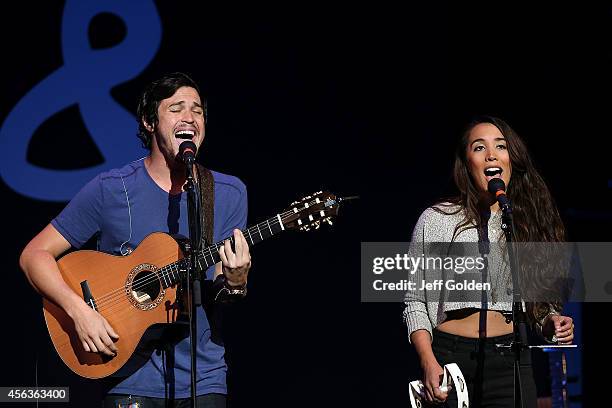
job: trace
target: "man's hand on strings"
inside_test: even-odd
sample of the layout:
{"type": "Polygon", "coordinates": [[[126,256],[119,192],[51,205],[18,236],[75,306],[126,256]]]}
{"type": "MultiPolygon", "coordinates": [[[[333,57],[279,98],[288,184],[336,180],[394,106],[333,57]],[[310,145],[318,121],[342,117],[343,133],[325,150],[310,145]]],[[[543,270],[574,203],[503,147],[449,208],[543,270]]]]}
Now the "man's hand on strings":
{"type": "Polygon", "coordinates": [[[226,278],[229,285],[234,286],[242,286],[246,284],[249,270],[251,266],[251,258],[248,244],[243,234],[239,229],[235,229],[234,232],[235,251],[233,250],[229,239],[225,240],[224,245],[219,248],[219,253],[222,263],[222,271],[226,278]]]}
{"type": "Polygon", "coordinates": [[[113,329],[105,318],[87,305],[84,302],[72,315],[77,334],[85,351],[104,354],[111,357],[116,355],[118,350],[114,342],[118,340],[119,336],[113,329]]]}

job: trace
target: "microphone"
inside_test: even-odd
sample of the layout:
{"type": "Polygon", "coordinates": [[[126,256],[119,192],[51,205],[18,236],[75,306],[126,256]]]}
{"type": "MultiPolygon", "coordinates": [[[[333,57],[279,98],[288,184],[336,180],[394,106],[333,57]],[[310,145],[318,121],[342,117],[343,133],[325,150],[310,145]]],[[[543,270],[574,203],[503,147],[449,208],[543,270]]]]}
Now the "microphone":
{"type": "Polygon", "coordinates": [[[506,194],[505,189],[506,187],[504,181],[500,178],[492,178],[488,183],[488,191],[494,195],[500,206],[502,210],[506,210],[510,208],[510,202],[506,194]]]}
{"type": "Polygon", "coordinates": [[[179,149],[178,158],[184,162],[185,164],[190,165],[195,162],[195,157],[197,150],[195,143],[189,140],[186,140],[180,143],[179,149]]]}

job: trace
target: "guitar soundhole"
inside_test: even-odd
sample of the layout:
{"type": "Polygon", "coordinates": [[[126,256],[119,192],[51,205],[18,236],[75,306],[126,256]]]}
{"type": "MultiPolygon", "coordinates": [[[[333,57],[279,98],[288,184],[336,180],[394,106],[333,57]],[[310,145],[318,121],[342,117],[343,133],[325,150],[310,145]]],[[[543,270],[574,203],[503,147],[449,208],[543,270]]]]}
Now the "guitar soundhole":
{"type": "Polygon", "coordinates": [[[162,286],[157,278],[157,275],[149,271],[138,273],[135,277],[132,286],[132,295],[139,304],[149,303],[158,297],[162,286]]]}
{"type": "Polygon", "coordinates": [[[150,310],[158,306],[163,299],[165,291],[156,272],[157,268],[153,265],[147,264],[141,264],[132,270],[128,277],[126,288],[126,292],[132,305],[137,308],[143,310],[150,310]]]}

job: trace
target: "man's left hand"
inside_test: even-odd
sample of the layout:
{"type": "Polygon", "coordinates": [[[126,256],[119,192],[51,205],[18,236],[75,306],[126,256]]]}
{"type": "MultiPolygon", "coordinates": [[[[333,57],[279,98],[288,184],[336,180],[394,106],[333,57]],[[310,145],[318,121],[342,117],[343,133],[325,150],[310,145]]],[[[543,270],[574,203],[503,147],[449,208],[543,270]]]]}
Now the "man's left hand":
{"type": "Polygon", "coordinates": [[[246,285],[248,272],[251,266],[251,259],[249,247],[243,234],[239,229],[234,230],[235,253],[232,249],[230,239],[224,241],[224,245],[219,249],[219,253],[222,263],[222,271],[226,278],[228,284],[232,286],[242,286],[246,285]]]}

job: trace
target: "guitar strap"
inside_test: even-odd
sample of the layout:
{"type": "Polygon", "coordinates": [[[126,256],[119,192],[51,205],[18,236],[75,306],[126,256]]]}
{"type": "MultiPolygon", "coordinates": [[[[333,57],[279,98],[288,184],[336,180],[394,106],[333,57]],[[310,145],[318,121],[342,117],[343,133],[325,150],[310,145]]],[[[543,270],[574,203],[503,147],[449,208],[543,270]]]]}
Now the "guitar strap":
{"type": "MultiPolygon", "coordinates": [[[[202,230],[202,248],[206,248],[214,243],[213,231],[214,223],[214,179],[211,171],[198,163],[197,166],[198,179],[200,190],[200,198],[201,206],[200,217],[201,215],[200,223],[202,230]]],[[[203,300],[202,304],[207,316],[211,330],[211,341],[218,345],[223,346],[223,330],[222,326],[223,320],[223,305],[217,303],[213,300],[217,297],[217,292],[211,280],[203,279],[201,282],[202,286],[203,300]]]]}
{"type": "Polygon", "coordinates": [[[211,171],[198,163],[197,166],[197,170],[199,181],[201,205],[201,209],[200,213],[201,219],[202,236],[203,242],[202,249],[213,244],[214,210],[214,179],[211,171]]]}

